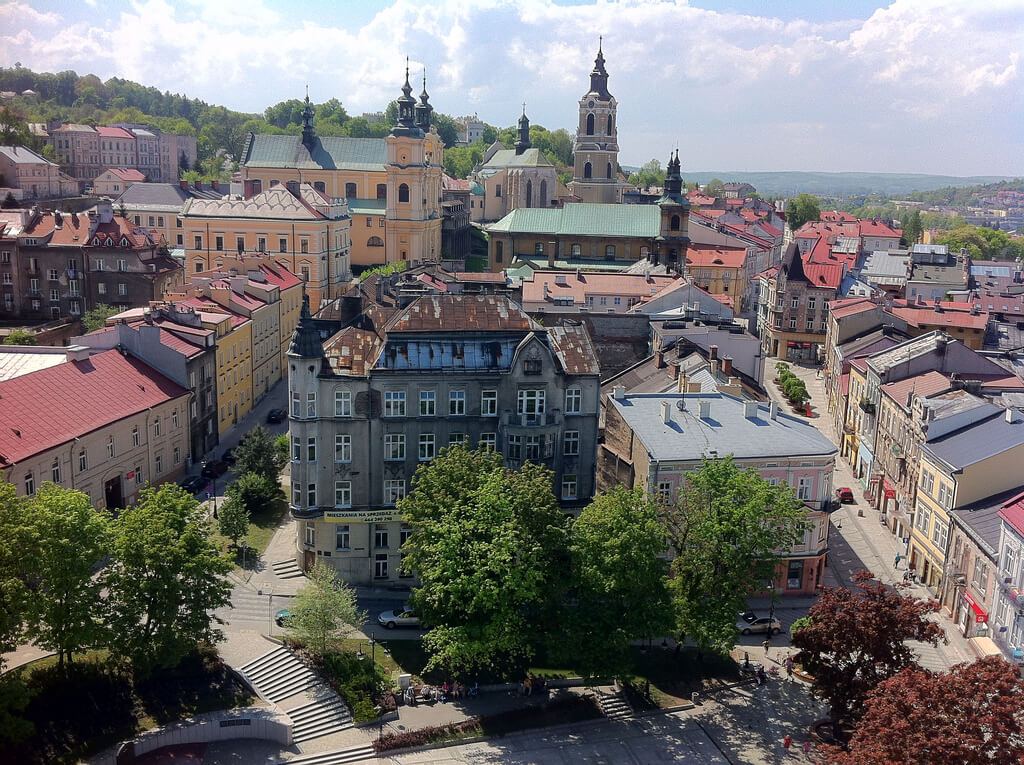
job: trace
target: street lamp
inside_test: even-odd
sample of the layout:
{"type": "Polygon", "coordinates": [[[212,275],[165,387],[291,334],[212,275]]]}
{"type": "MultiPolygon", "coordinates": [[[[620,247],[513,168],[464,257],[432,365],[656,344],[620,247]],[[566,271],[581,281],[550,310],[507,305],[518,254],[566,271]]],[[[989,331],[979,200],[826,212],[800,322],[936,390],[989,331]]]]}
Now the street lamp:
{"type": "MultiPolygon", "coordinates": [[[[211,477],[211,484],[213,503],[213,515],[214,519],[218,519],[216,482],[217,481],[215,471],[211,477]]],[[[202,468],[202,472],[205,473],[209,463],[206,459],[201,462],[202,468]]],[[[207,495],[207,499],[210,500],[210,493],[208,490],[207,495]]]]}
{"type": "Polygon", "coordinates": [[[247,543],[244,539],[241,544],[242,552],[242,556],[243,572],[246,568],[246,561],[247,543]]]}

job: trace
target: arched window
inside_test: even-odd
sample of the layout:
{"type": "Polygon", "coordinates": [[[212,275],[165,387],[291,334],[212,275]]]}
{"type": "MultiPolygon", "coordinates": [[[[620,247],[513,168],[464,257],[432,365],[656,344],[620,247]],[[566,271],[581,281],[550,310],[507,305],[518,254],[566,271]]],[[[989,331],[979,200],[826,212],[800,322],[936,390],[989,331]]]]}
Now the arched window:
{"type": "Polygon", "coordinates": [[[586,124],[586,135],[593,135],[595,126],[595,119],[593,113],[588,114],[586,124]]]}
{"type": "Polygon", "coordinates": [[[606,178],[611,179],[612,177],[612,167],[611,163],[607,163],[606,172],[606,178]]]}
{"type": "Polygon", "coordinates": [[[357,197],[357,184],[349,182],[345,186],[345,196],[348,198],[353,198],[357,197]]]}
{"type": "Polygon", "coordinates": [[[262,191],[262,181],[258,179],[254,179],[252,182],[252,186],[253,194],[260,194],[262,191]]]}
{"type": "Polygon", "coordinates": [[[324,181],[317,181],[313,183],[314,189],[320,192],[326,194],[326,189],[324,181]]]}
{"type": "Polygon", "coordinates": [[[680,216],[676,215],[673,215],[670,220],[670,230],[675,231],[680,230],[680,216]]]}
{"type": "Polygon", "coordinates": [[[613,131],[613,127],[612,116],[609,114],[607,118],[607,127],[606,134],[610,136],[613,131]]]}
{"type": "Polygon", "coordinates": [[[592,166],[590,162],[586,162],[584,166],[584,178],[588,179],[592,177],[592,166]]]}
{"type": "Polygon", "coordinates": [[[377,184],[376,189],[376,199],[387,199],[387,184],[377,184]]]}
{"type": "Polygon", "coordinates": [[[546,180],[542,180],[540,186],[540,191],[538,201],[538,207],[547,207],[548,205],[547,187],[546,180]]]}
{"type": "Polygon", "coordinates": [[[640,255],[641,259],[648,259],[649,257],[650,251],[648,246],[641,246],[640,251],[640,255]]]}
{"type": "Polygon", "coordinates": [[[528,180],[526,184],[525,205],[527,208],[532,207],[532,181],[528,180]]]}
{"type": "Polygon", "coordinates": [[[404,203],[409,203],[409,189],[408,185],[403,183],[399,186],[398,191],[398,201],[404,203]]]}
{"type": "Polygon", "coordinates": [[[384,241],[380,237],[376,236],[371,236],[367,242],[367,247],[384,247],[384,241]]]}
{"type": "Polygon", "coordinates": [[[605,260],[615,260],[616,254],[616,249],[615,245],[609,245],[605,246],[605,260]]]}

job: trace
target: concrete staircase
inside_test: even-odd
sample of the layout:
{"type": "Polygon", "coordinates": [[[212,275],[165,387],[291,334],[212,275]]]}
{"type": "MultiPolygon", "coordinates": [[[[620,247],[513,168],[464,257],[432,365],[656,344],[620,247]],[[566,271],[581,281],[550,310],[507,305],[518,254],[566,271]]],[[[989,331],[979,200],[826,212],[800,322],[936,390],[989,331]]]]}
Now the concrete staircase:
{"type": "Polygon", "coordinates": [[[297,657],[283,646],[279,646],[266,654],[241,667],[241,671],[261,696],[271,702],[277,704],[286,699],[319,684],[321,679],[315,674],[297,657]]]}
{"type": "Polygon", "coordinates": [[[602,689],[597,691],[597,699],[601,710],[605,717],[614,720],[622,720],[632,718],[634,713],[631,707],[625,698],[621,689],[609,690],[602,689]]]}
{"type": "Polygon", "coordinates": [[[287,714],[293,720],[293,743],[299,743],[341,731],[354,726],[348,709],[343,700],[332,693],[333,698],[323,700],[319,699],[304,705],[288,710],[287,714]]]}
{"type": "Polygon", "coordinates": [[[320,753],[292,759],[281,760],[278,765],[345,765],[349,763],[355,763],[378,758],[371,744],[347,749],[320,753]]]}
{"type": "Polygon", "coordinates": [[[276,576],[281,579],[291,579],[301,577],[305,575],[294,559],[289,559],[271,564],[271,568],[276,576]]]}

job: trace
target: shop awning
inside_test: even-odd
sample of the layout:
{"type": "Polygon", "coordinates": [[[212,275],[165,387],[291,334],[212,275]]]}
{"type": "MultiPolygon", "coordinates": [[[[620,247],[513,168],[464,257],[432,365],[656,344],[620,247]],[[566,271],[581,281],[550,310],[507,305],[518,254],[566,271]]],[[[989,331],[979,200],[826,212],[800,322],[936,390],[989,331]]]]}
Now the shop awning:
{"type": "Polygon", "coordinates": [[[987,623],[987,612],[979,605],[977,603],[972,595],[965,589],[963,593],[963,599],[970,607],[974,614],[974,619],[975,623],[987,623]]]}
{"type": "Polygon", "coordinates": [[[884,497],[896,499],[896,490],[892,485],[887,479],[883,479],[884,497]]]}

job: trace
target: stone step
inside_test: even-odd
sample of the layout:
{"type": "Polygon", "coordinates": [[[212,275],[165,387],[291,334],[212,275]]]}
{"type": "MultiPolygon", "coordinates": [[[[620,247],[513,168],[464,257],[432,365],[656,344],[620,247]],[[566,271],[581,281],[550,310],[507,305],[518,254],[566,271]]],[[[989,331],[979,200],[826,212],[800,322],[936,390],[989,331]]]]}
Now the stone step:
{"type": "Polygon", "coordinates": [[[329,765],[344,765],[378,758],[371,744],[347,749],[319,753],[303,757],[279,761],[279,765],[329,765]]]}
{"type": "Polygon", "coordinates": [[[276,577],[284,579],[301,577],[305,575],[294,559],[289,559],[271,564],[271,567],[276,577]]]}
{"type": "Polygon", "coordinates": [[[296,726],[309,724],[321,719],[332,717],[351,719],[351,716],[346,705],[338,696],[329,701],[318,702],[287,713],[296,726]]]}
{"type": "Polygon", "coordinates": [[[633,710],[620,691],[613,693],[598,693],[598,699],[599,705],[603,714],[609,719],[627,719],[633,716],[633,710]]]}
{"type": "Polygon", "coordinates": [[[321,720],[307,726],[293,726],[293,744],[301,743],[340,732],[354,727],[354,723],[349,719],[330,718],[321,720]]]}
{"type": "Polygon", "coordinates": [[[276,703],[318,684],[320,679],[300,660],[284,647],[279,647],[243,666],[240,671],[264,698],[276,703]]]}

